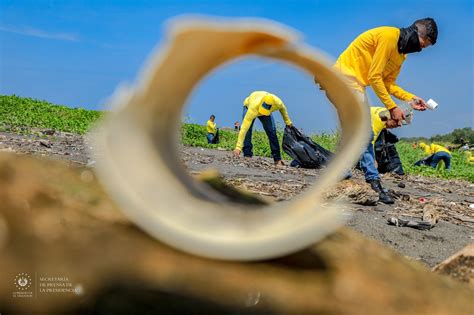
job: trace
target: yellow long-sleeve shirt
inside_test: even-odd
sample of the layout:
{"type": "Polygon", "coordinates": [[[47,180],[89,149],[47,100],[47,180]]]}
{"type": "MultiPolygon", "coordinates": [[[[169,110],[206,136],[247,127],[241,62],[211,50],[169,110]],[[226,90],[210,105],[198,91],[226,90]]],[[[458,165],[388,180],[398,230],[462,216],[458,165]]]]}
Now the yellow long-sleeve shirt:
{"type": "Polygon", "coordinates": [[[451,153],[448,149],[443,146],[435,144],[427,145],[424,143],[420,143],[420,149],[421,147],[424,151],[426,155],[431,155],[440,152],[447,152],[445,153],[451,154],[451,153]]]}
{"type": "Polygon", "coordinates": [[[216,123],[211,121],[210,118],[207,122],[207,132],[215,135],[216,133],[216,123]]]}
{"type": "Polygon", "coordinates": [[[407,56],[399,53],[397,46],[400,30],[393,27],[379,27],[367,31],[358,36],[339,57],[334,67],[339,70],[345,75],[349,77],[353,87],[363,92],[366,86],[370,85],[388,110],[395,108],[396,104],[390,96],[391,95],[403,101],[409,101],[415,96],[396,85],[396,81],[402,65],[407,56]]]}
{"type": "Polygon", "coordinates": [[[286,125],[290,125],[292,123],[288,115],[287,110],[282,100],[275,95],[264,91],[254,91],[244,100],[243,105],[248,108],[247,112],[244,118],[239,133],[236,148],[242,150],[245,137],[250,127],[253,120],[259,116],[263,115],[258,111],[263,102],[265,97],[269,96],[271,108],[269,110],[269,115],[273,112],[278,110],[281,114],[284,121],[286,125]]]}
{"type": "Polygon", "coordinates": [[[379,135],[386,126],[385,122],[381,120],[381,114],[384,115],[384,114],[390,116],[386,108],[382,107],[370,107],[371,119],[372,130],[374,135],[373,136],[371,143],[374,144],[379,135]],[[388,113],[384,113],[384,111],[386,112],[388,113]]]}

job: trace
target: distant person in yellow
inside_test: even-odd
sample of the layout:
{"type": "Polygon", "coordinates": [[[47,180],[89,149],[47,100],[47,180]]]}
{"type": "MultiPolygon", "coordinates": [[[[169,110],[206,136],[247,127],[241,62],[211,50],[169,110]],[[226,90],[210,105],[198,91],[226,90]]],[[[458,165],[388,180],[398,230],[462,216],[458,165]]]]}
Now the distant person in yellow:
{"type": "Polygon", "coordinates": [[[268,138],[273,159],[274,159],[275,165],[284,165],[281,159],[280,145],[277,136],[275,122],[271,114],[273,112],[278,110],[287,126],[291,126],[292,123],[288,115],[287,110],[282,100],[275,95],[265,91],[254,91],[243,101],[243,121],[239,133],[237,142],[234,153],[237,157],[243,151],[245,157],[253,157],[252,132],[255,119],[258,118],[261,122],[268,138]]]}
{"type": "Polygon", "coordinates": [[[406,91],[397,85],[396,80],[403,64],[408,54],[420,51],[436,43],[438,34],[436,22],[431,18],[425,18],[415,21],[409,28],[399,28],[386,26],[374,28],[363,33],[356,38],[339,57],[334,67],[346,76],[349,84],[357,93],[363,101],[367,100],[365,88],[370,85],[375,93],[389,111],[392,119],[400,125],[404,118],[403,111],[397,107],[391,96],[410,103],[414,110],[426,110],[425,100],[406,91]]]}
{"type": "Polygon", "coordinates": [[[217,132],[217,130],[215,120],[215,115],[211,115],[209,120],[207,122],[207,136],[208,144],[212,144],[215,143],[215,139],[217,132]]]}
{"type": "Polygon", "coordinates": [[[448,149],[443,146],[435,144],[428,145],[422,142],[417,146],[423,150],[427,157],[416,162],[414,166],[426,165],[436,169],[440,161],[443,161],[447,170],[451,169],[451,153],[448,149]]]}

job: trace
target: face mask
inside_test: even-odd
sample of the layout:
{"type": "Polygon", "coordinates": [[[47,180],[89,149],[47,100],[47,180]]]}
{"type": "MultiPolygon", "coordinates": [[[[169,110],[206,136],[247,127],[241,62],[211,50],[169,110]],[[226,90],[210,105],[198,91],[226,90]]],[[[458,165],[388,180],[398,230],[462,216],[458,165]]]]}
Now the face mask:
{"type": "Polygon", "coordinates": [[[422,50],[420,44],[418,36],[417,28],[414,24],[407,28],[400,28],[400,34],[398,42],[398,52],[404,54],[412,53],[414,52],[418,52],[422,50]]]}

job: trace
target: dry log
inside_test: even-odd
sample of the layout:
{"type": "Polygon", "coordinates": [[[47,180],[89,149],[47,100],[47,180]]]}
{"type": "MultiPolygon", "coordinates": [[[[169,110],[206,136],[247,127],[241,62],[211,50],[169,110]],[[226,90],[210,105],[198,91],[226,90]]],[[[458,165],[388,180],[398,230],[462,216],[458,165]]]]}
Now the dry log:
{"type": "Polygon", "coordinates": [[[474,243],[468,245],[458,252],[448,258],[433,268],[434,272],[445,275],[449,275],[459,280],[470,284],[474,284],[474,243]]]}

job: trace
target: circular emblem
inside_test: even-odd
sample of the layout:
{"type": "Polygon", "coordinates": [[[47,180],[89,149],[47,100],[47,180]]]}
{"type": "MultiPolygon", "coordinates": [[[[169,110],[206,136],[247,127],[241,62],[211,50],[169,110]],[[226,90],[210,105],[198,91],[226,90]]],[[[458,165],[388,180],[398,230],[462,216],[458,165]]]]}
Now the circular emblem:
{"type": "Polygon", "coordinates": [[[21,273],[17,275],[14,280],[15,287],[19,290],[24,291],[30,288],[32,283],[31,277],[26,273],[21,273]]]}

